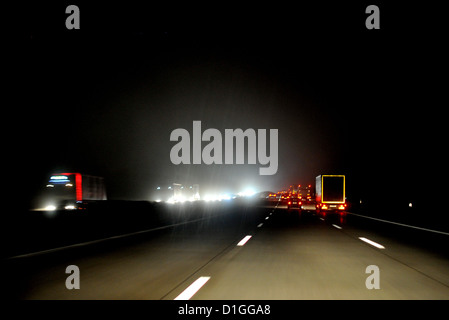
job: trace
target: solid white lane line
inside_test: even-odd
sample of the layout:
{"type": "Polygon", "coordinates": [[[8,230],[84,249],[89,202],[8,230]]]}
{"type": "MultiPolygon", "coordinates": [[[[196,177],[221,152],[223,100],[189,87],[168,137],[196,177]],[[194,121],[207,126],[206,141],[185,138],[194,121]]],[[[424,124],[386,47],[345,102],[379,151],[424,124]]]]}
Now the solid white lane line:
{"type": "Polygon", "coordinates": [[[385,220],[368,216],[351,213],[347,213],[353,215],[358,216],[364,218],[375,220],[383,222],[401,226],[405,227],[414,228],[414,229],[426,231],[436,233],[445,235],[449,235],[449,233],[436,230],[429,229],[415,226],[411,225],[404,224],[396,222],[385,220]]]}
{"type": "Polygon", "coordinates": [[[244,237],[237,245],[237,246],[241,246],[245,245],[248,240],[253,236],[250,235],[248,235],[244,237]]]}
{"type": "Polygon", "coordinates": [[[380,249],[385,249],[385,247],[380,244],[368,239],[363,237],[359,237],[359,239],[371,245],[380,249]]]}
{"type": "Polygon", "coordinates": [[[189,300],[205,283],[211,278],[207,276],[203,276],[199,278],[194,282],[180,294],[173,300],[189,300]]]}
{"type": "Polygon", "coordinates": [[[332,226],[338,229],[342,229],[343,228],[335,224],[332,224],[332,226]]]}
{"type": "Polygon", "coordinates": [[[263,226],[263,223],[260,223],[257,227],[259,228],[263,226]]]}

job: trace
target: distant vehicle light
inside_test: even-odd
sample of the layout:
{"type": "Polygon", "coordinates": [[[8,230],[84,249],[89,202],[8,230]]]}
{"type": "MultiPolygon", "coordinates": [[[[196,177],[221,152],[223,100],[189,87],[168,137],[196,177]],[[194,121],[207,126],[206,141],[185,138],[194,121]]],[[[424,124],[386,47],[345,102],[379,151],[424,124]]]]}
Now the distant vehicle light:
{"type": "Polygon", "coordinates": [[[68,183],[64,186],[69,187],[73,187],[73,184],[69,183],[68,183]]]}
{"type": "Polygon", "coordinates": [[[73,205],[67,205],[63,208],[65,208],[65,210],[73,210],[77,208],[73,205]]]}
{"type": "Polygon", "coordinates": [[[53,211],[56,210],[56,206],[52,205],[49,205],[45,207],[45,210],[49,211],[53,211]]]}
{"type": "Polygon", "coordinates": [[[49,182],[52,183],[58,183],[70,182],[70,181],[67,176],[63,175],[53,175],[55,176],[51,176],[49,182]]]}
{"type": "Polygon", "coordinates": [[[68,179],[67,176],[61,175],[57,175],[59,176],[51,176],[50,179],[53,180],[64,180],[68,179]]]}
{"type": "Polygon", "coordinates": [[[247,189],[242,192],[239,192],[238,194],[239,196],[250,197],[254,196],[256,193],[256,191],[254,189],[250,188],[247,189]]]}
{"type": "Polygon", "coordinates": [[[231,200],[231,195],[229,194],[223,194],[219,196],[219,200],[231,200]]]}

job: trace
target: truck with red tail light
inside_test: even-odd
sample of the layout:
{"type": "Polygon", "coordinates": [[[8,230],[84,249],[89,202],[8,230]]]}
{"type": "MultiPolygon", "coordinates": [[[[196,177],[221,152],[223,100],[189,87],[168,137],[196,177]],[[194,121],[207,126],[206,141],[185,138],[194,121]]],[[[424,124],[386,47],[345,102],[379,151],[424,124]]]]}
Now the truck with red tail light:
{"type": "Polygon", "coordinates": [[[320,175],[316,177],[316,202],[317,212],[322,214],[331,213],[344,213],[347,206],[346,202],[345,187],[345,175],[320,175]]]}
{"type": "Polygon", "coordinates": [[[107,199],[105,186],[103,178],[79,173],[56,173],[51,175],[47,183],[43,197],[44,210],[48,211],[61,210],[70,210],[85,209],[88,203],[95,201],[103,200],[107,199]]]}

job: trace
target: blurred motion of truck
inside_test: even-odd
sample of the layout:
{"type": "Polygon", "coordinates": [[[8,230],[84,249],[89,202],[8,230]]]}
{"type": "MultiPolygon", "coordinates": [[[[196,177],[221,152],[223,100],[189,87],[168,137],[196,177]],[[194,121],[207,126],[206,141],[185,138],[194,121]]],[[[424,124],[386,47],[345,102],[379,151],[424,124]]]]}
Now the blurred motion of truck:
{"type": "Polygon", "coordinates": [[[56,173],[51,175],[46,185],[46,189],[43,195],[43,200],[44,210],[48,211],[61,210],[70,210],[85,209],[90,202],[107,199],[105,186],[103,178],[79,173],[56,173]]]}
{"type": "Polygon", "coordinates": [[[345,175],[320,175],[316,177],[316,200],[317,212],[323,214],[327,212],[336,212],[343,213],[346,209],[345,184],[345,175]]]}

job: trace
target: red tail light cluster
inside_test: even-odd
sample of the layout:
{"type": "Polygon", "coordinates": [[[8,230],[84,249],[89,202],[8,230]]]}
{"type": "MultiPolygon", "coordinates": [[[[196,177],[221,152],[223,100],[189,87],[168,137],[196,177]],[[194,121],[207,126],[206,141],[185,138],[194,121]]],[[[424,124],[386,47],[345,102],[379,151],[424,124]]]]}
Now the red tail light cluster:
{"type": "MultiPolygon", "coordinates": [[[[346,202],[345,204],[341,204],[338,206],[338,210],[345,210],[347,205],[346,202]]],[[[321,206],[321,209],[326,210],[328,209],[328,205],[323,203],[319,206],[321,206]]],[[[317,207],[318,209],[318,204],[317,207]]]]}

